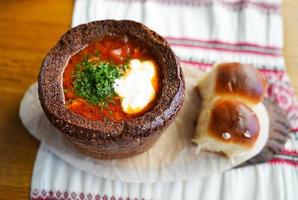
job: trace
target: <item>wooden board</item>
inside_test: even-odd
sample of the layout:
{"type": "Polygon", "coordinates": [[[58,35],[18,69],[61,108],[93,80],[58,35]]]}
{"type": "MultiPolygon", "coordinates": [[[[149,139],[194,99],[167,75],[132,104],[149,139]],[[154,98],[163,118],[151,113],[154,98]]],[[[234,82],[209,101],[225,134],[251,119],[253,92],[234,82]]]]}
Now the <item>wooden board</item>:
{"type": "Polygon", "coordinates": [[[29,192],[31,180],[32,169],[38,146],[38,141],[31,137],[22,125],[18,116],[19,104],[24,92],[36,79],[42,59],[51,47],[56,43],[58,39],[70,26],[73,2],[70,0],[45,0],[39,1],[29,0],[23,1],[11,0],[7,1],[1,0],[0,5],[0,80],[0,153],[0,189],[1,199],[15,200],[29,199],[29,192]]]}
{"type": "MultiPolygon", "coordinates": [[[[19,103],[23,94],[30,84],[35,82],[41,61],[49,49],[55,44],[58,39],[70,26],[73,3],[73,0],[45,0],[41,1],[31,0],[8,0],[10,1],[0,0],[0,7],[0,77],[0,150],[1,154],[0,159],[0,189],[1,199],[17,200],[28,199],[31,179],[32,169],[38,146],[38,142],[32,137],[28,133],[22,125],[18,116],[19,103]]],[[[285,56],[287,66],[297,93],[298,91],[298,79],[294,76],[298,74],[298,59],[297,55],[298,51],[298,1],[288,0],[284,0],[283,12],[285,23],[285,56]]]]}

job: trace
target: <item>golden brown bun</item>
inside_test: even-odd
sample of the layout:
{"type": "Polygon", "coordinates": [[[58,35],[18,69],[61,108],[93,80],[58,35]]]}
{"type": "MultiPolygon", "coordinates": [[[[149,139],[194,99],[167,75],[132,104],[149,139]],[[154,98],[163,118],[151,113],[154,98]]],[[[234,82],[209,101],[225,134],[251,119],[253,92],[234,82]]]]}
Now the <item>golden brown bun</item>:
{"type": "Polygon", "coordinates": [[[208,127],[209,133],[210,136],[225,143],[232,143],[245,146],[243,147],[249,147],[253,146],[258,136],[260,129],[259,125],[259,121],[254,111],[244,104],[237,100],[227,99],[221,99],[216,101],[211,111],[210,119],[208,127]]]}
{"type": "Polygon", "coordinates": [[[217,65],[215,71],[216,75],[215,80],[215,94],[220,96],[231,95],[236,96],[250,102],[254,104],[261,102],[266,89],[266,82],[264,78],[260,72],[250,65],[233,62],[234,63],[222,63],[217,65]]]}
{"type": "Polygon", "coordinates": [[[230,158],[239,156],[248,155],[257,147],[259,148],[260,144],[265,144],[264,140],[268,139],[269,129],[269,118],[266,109],[262,103],[263,97],[266,90],[266,83],[265,79],[259,71],[250,65],[246,65],[238,63],[223,63],[215,65],[212,71],[208,73],[204,79],[199,83],[198,88],[202,101],[202,109],[198,118],[197,125],[197,130],[192,140],[198,145],[198,150],[205,150],[215,152],[221,152],[230,158]]]}

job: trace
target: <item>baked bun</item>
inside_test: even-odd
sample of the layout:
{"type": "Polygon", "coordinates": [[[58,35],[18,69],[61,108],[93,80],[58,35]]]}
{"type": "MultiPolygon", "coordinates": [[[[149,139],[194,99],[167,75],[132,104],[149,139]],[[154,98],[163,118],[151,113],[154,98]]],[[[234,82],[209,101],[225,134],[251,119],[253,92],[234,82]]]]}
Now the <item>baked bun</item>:
{"type": "Polygon", "coordinates": [[[250,65],[237,63],[221,63],[216,66],[215,77],[215,94],[222,96],[230,96],[237,97],[243,101],[245,101],[248,103],[255,104],[261,102],[265,93],[266,87],[266,82],[264,78],[260,72],[250,65]]]}
{"type": "Polygon", "coordinates": [[[258,142],[263,144],[265,138],[268,138],[269,128],[269,118],[266,109],[262,103],[263,97],[266,90],[266,82],[262,74],[253,67],[249,65],[245,65],[238,63],[223,63],[215,65],[214,69],[199,83],[198,87],[202,100],[202,109],[197,122],[197,128],[193,140],[198,146],[198,150],[204,150],[222,153],[231,158],[245,155],[255,148],[258,142]],[[265,136],[260,138],[260,135],[265,136]]]}

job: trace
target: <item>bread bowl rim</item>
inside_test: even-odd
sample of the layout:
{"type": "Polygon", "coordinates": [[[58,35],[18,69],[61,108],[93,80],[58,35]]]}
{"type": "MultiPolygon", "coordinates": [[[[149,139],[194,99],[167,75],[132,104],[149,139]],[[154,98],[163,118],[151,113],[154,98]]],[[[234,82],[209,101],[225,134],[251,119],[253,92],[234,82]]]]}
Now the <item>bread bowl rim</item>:
{"type": "Polygon", "coordinates": [[[141,141],[151,134],[157,134],[173,120],[183,103],[185,86],[184,79],[179,62],[166,40],[142,24],[128,20],[102,20],[88,23],[77,26],[66,32],[49,52],[42,63],[40,72],[38,78],[38,88],[41,105],[50,122],[63,133],[67,135],[77,142],[99,146],[105,146],[112,142],[115,145],[109,146],[114,148],[125,147],[129,147],[132,139],[141,141]],[[99,39],[103,36],[116,34],[117,35],[126,34],[137,39],[147,43],[153,49],[159,49],[162,51],[155,54],[161,56],[156,60],[158,64],[162,78],[162,85],[160,91],[160,96],[155,105],[151,110],[138,117],[119,122],[109,121],[96,121],[88,119],[74,113],[65,107],[62,82],[62,75],[66,64],[71,55],[88,45],[92,40],[99,39]],[[128,31],[124,33],[123,30],[128,31]]]}

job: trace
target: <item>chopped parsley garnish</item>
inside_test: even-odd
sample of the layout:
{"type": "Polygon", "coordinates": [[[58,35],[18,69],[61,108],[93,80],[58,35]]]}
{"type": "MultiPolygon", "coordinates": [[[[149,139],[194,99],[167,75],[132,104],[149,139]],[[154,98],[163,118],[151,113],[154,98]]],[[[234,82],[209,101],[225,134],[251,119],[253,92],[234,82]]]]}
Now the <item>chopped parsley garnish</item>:
{"type": "Polygon", "coordinates": [[[82,97],[92,104],[101,106],[102,107],[106,107],[117,95],[114,90],[114,84],[115,80],[124,75],[125,72],[129,65],[125,64],[121,65],[117,65],[111,62],[107,62],[98,60],[94,61],[90,61],[87,56],[82,62],[77,65],[77,70],[73,74],[74,80],[73,84],[76,95],[82,97]]]}

